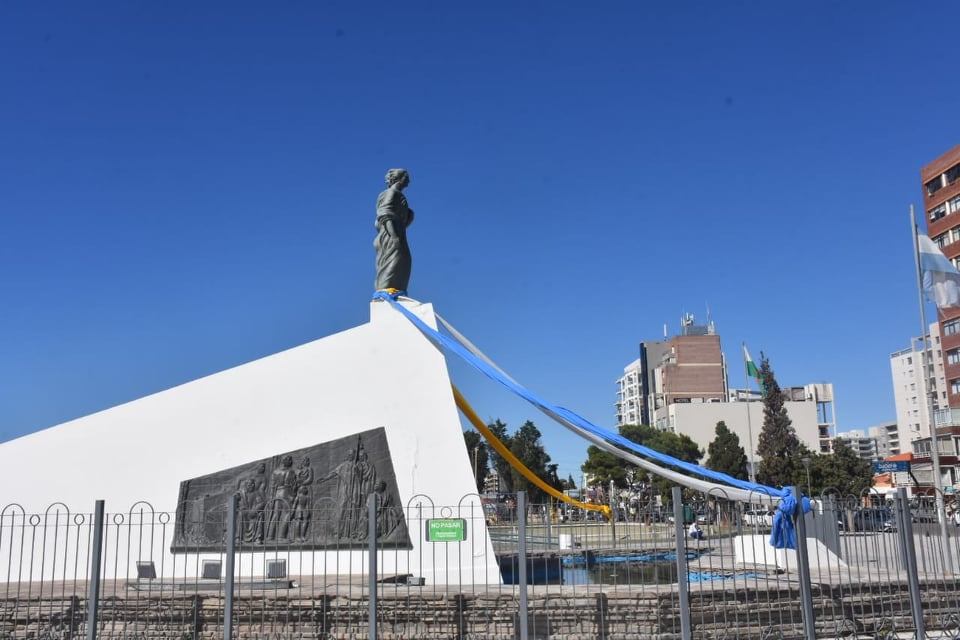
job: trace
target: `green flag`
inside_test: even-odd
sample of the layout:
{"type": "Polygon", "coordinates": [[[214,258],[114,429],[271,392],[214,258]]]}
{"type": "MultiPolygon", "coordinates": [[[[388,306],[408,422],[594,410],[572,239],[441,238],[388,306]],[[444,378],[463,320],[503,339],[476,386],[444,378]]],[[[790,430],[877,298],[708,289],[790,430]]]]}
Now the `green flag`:
{"type": "Polygon", "coordinates": [[[746,371],[748,375],[756,380],[757,384],[761,391],[765,392],[765,390],[762,377],[756,365],[747,350],[745,344],[743,344],[743,352],[745,363],[746,371]]]}

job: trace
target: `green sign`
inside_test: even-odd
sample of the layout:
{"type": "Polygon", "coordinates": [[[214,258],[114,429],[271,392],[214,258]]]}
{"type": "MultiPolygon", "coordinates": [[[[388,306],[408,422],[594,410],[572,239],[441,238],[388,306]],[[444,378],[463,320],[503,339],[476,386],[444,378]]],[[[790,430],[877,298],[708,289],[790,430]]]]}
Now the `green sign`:
{"type": "Polygon", "coordinates": [[[427,519],[426,540],[429,542],[461,542],[466,540],[466,519],[427,519]]]}

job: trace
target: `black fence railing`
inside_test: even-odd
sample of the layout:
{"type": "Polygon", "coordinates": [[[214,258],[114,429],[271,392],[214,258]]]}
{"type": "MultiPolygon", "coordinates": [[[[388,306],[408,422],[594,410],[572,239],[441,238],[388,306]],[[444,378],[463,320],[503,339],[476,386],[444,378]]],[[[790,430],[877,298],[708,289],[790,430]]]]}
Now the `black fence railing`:
{"type": "Polygon", "coordinates": [[[139,503],[123,512],[74,512],[58,502],[41,513],[28,513],[14,503],[0,510],[0,640],[68,638],[371,638],[627,638],[672,635],[681,638],[923,637],[960,635],[960,528],[919,517],[904,496],[841,496],[833,491],[813,500],[813,511],[797,519],[797,549],[774,549],[769,543],[773,511],[760,499],[749,503],[675,490],[673,498],[642,509],[613,508],[614,518],[595,520],[556,503],[527,505],[523,494],[515,502],[494,504],[471,495],[456,505],[438,505],[419,495],[400,508],[385,509],[374,495],[366,511],[348,514],[339,508],[293,513],[274,522],[236,502],[207,512],[200,523],[139,503]]]}

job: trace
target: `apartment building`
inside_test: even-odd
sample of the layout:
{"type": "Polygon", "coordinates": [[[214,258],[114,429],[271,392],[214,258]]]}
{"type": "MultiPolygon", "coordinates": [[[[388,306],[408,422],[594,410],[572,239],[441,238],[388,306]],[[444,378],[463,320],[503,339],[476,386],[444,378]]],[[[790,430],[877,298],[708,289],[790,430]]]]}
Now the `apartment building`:
{"type": "MultiPolygon", "coordinates": [[[[867,428],[867,434],[876,441],[879,459],[883,460],[893,456],[899,455],[906,452],[901,448],[898,421],[892,421],[879,424],[867,428]]],[[[910,450],[908,445],[906,451],[910,450]]]]}
{"type": "Polygon", "coordinates": [[[890,362],[896,414],[897,433],[895,437],[896,446],[889,455],[894,455],[914,450],[911,443],[930,434],[929,425],[932,408],[934,416],[941,409],[947,407],[947,392],[939,322],[930,323],[926,339],[918,337],[911,339],[911,346],[890,354],[890,362]],[[922,353],[926,344],[926,354],[922,353]]]}
{"type": "MultiPolygon", "coordinates": [[[[922,419],[919,437],[912,438],[913,460],[911,466],[914,477],[922,487],[942,486],[950,494],[958,484],[958,452],[960,448],[960,306],[939,310],[936,337],[931,329],[927,352],[930,357],[919,374],[920,380],[927,384],[924,410],[918,412],[932,420],[934,429],[924,428],[922,419]],[[940,467],[940,479],[934,477],[933,450],[935,441],[940,467]],[[937,355],[940,359],[943,375],[941,382],[937,372],[937,355]]],[[[947,258],[960,268],[960,144],[923,167],[920,171],[927,233],[947,258]]]]}
{"type": "Polygon", "coordinates": [[[855,429],[839,434],[838,437],[847,443],[851,448],[860,458],[870,461],[877,461],[882,459],[877,439],[864,430],[855,429]]]}
{"type": "MultiPolygon", "coordinates": [[[[960,268],[960,144],[921,169],[921,176],[928,235],[947,257],[960,268]]],[[[960,307],[946,308],[939,319],[939,334],[942,338],[942,348],[944,353],[946,384],[946,406],[960,408],[960,307]]]]}

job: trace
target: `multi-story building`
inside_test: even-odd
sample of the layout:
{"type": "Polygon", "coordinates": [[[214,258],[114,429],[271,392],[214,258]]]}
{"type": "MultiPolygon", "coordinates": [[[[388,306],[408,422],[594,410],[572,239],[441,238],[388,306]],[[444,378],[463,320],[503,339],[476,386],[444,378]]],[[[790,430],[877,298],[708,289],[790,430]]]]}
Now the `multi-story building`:
{"type": "Polygon", "coordinates": [[[500,491],[500,478],[498,472],[495,470],[491,469],[485,478],[483,490],[485,495],[497,495],[500,491]]]}
{"type": "Polygon", "coordinates": [[[624,368],[624,375],[617,380],[618,387],[616,407],[616,423],[618,427],[628,424],[644,424],[642,417],[641,410],[643,403],[642,380],[643,376],[642,359],[637,359],[624,368]]]}
{"type": "MultiPolygon", "coordinates": [[[[925,428],[921,421],[921,430],[912,440],[913,458],[911,469],[921,487],[954,487],[957,483],[957,440],[960,435],[960,307],[952,307],[939,310],[936,335],[931,331],[925,370],[917,378],[924,383],[926,394],[920,414],[932,416],[934,429],[925,428]],[[936,439],[941,478],[935,478],[931,443],[936,439]],[[942,381],[938,380],[937,359],[938,354],[943,377],[942,381]]],[[[928,235],[948,259],[960,267],[960,146],[956,146],[920,170],[928,235]]]]}
{"type": "Polygon", "coordinates": [[[688,313],[681,319],[681,334],[665,341],[647,341],[640,344],[640,358],[625,367],[624,376],[618,379],[618,395],[616,405],[617,425],[632,424],[654,425],[656,409],[675,403],[724,402],[727,392],[726,368],[719,337],[712,322],[705,325],[696,325],[694,316],[688,313]]]}
{"type": "MultiPolygon", "coordinates": [[[[717,423],[723,421],[731,431],[737,434],[754,470],[759,461],[756,450],[763,423],[762,395],[754,391],[729,388],[726,362],[714,324],[696,325],[691,314],[683,317],[681,335],[661,341],[647,341],[640,344],[640,358],[624,368],[624,376],[618,380],[617,410],[618,426],[633,423],[639,401],[639,423],[687,435],[705,450],[714,437],[717,423]]],[[[813,384],[800,387],[782,388],[786,409],[800,440],[813,451],[830,452],[830,436],[836,433],[835,417],[833,413],[833,387],[829,384],[813,384]]]]}
{"type": "MultiPolygon", "coordinates": [[[[722,420],[729,429],[737,435],[754,472],[760,460],[757,450],[764,420],[764,404],[759,396],[742,390],[735,390],[732,394],[733,401],[717,403],[673,403],[656,410],[654,427],[687,435],[705,450],[716,435],[716,424],[722,420]]],[[[782,389],[785,409],[799,440],[813,452],[830,453],[830,435],[835,432],[835,422],[832,416],[833,400],[833,384],[819,383],[782,389]]]]}
{"type": "MultiPolygon", "coordinates": [[[[924,207],[926,214],[928,236],[955,265],[960,266],[960,144],[921,169],[921,178],[923,185],[924,207]]],[[[946,391],[946,406],[960,408],[960,307],[943,309],[939,321],[939,334],[942,338],[947,386],[946,391]]]]}
{"type": "MultiPolygon", "coordinates": [[[[899,455],[905,452],[901,447],[897,421],[892,421],[869,427],[866,432],[876,441],[879,459],[883,460],[893,456],[899,455]]],[[[909,451],[909,446],[905,449],[909,451]]]]}
{"type": "Polygon", "coordinates": [[[891,353],[890,360],[897,421],[896,449],[889,455],[894,455],[912,450],[912,442],[930,435],[929,425],[931,409],[935,412],[946,407],[947,399],[943,353],[938,323],[934,322],[929,325],[929,332],[925,338],[912,338],[910,347],[891,353]],[[924,376],[924,361],[926,365],[926,376],[924,376]],[[926,344],[926,354],[922,353],[926,344]]]}
{"type": "Polygon", "coordinates": [[[877,439],[863,430],[856,429],[839,434],[838,437],[846,442],[859,457],[865,460],[874,461],[881,460],[877,439]]]}

